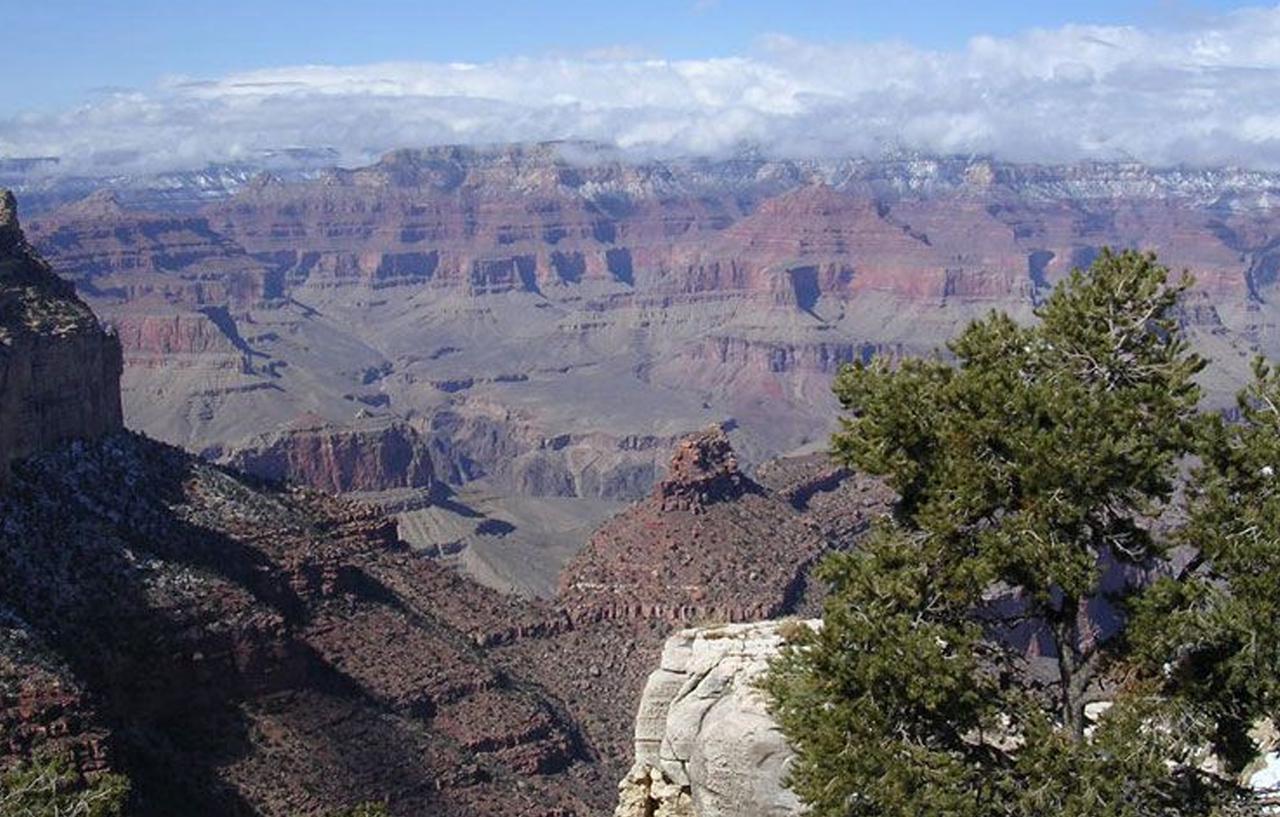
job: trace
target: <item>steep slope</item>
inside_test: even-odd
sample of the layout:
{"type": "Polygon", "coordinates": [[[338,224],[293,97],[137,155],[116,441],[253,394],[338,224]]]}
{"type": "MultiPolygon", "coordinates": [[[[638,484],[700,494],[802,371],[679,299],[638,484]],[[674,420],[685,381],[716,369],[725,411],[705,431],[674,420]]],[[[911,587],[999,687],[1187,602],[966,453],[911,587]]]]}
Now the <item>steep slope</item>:
{"type": "Polygon", "coordinates": [[[476,641],[486,627],[505,632],[512,613],[507,602],[472,585],[454,583],[439,567],[405,552],[389,522],[313,494],[265,491],[169,447],[128,435],[114,435],[97,444],[58,448],[25,460],[4,502],[0,523],[8,534],[0,560],[0,604],[27,623],[74,672],[106,726],[112,766],[134,778],[138,814],[315,813],[347,803],[386,799],[396,814],[526,814],[517,784],[584,814],[593,776],[571,722],[533,689],[486,658],[476,641]],[[387,583],[413,587],[411,598],[391,590],[387,583]],[[451,619],[451,606],[468,611],[451,619]]]}
{"type": "MultiPolygon", "coordinates": [[[[270,489],[176,449],[120,430],[118,400],[92,404],[116,408],[114,416],[57,409],[17,416],[26,445],[5,451],[15,461],[0,506],[0,769],[57,745],[69,753],[86,776],[109,768],[128,774],[134,785],[131,815],[318,814],[363,800],[386,801],[394,815],[588,815],[602,799],[596,768],[569,715],[522,672],[505,669],[485,654],[484,645],[523,632],[521,623],[545,619],[544,612],[491,593],[412,553],[396,538],[394,524],[373,512],[299,489],[270,489]]],[[[12,198],[5,196],[3,333],[8,370],[30,370],[35,362],[57,360],[66,380],[118,395],[119,346],[99,328],[90,311],[30,253],[12,216],[12,198]],[[89,355],[52,357],[50,350],[74,341],[77,349],[115,350],[114,368],[89,355]]],[[[27,381],[9,378],[0,397],[29,399],[27,381]]]]}
{"type": "Polygon", "coordinates": [[[829,464],[824,455],[784,459],[762,468],[759,483],[741,472],[723,429],[713,428],[688,436],[676,446],[666,475],[649,495],[598,528],[583,551],[565,567],[554,604],[561,622],[531,637],[496,644],[492,655],[509,667],[524,667],[571,712],[606,769],[621,777],[630,762],[633,721],[645,677],[657,661],[664,638],[675,628],[693,622],[719,622],[811,612],[820,601],[820,590],[807,583],[808,569],[824,552],[853,546],[872,518],[886,511],[889,495],[881,485],[829,464]]]}

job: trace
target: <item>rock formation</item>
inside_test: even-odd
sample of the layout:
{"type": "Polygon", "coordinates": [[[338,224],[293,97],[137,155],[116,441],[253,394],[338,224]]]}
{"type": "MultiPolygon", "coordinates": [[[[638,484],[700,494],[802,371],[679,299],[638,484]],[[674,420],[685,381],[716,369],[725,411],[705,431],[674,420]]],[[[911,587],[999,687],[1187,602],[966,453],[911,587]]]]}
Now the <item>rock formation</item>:
{"type": "MultiPolygon", "coordinates": [[[[265,486],[165,444],[120,431],[118,408],[111,425],[45,433],[38,421],[65,422],[58,411],[29,415],[37,441],[17,461],[0,509],[0,769],[53,745],[70,753],[83,774],[119,770],[134,779],[134,813],[314,815],[361,800],[386,800],[393,814],[588,816],[611,808],[606,780],[622,775],[634,703],[671,623],[706,614],[739,617],[789,612],[807,603],[804,567],[828,548],[849,547],[881,500],[877,491],[818,457],[778,463],[756,482],[740,469],[724,431],[714,428],[677,444],[668,475],[643,502],[599,530],[588,553],[565,574],[563,595],[546,604],[499,596],[406,548],[390,519],[299,486],[265,486]]],[[[241,464],[337,490],[432,487],[425,439],[394,417],[370,415],[357,425],[373,439],[350,439],[351,429],[308,420],[243,448],[241,464]]],[[[84,306],[15,238],[5,278],[21,296],[5,302],[6,365],[21,368],[68,336],[115,349],[115,366],[94,383],[115,387],[120,353],[84,306]]],[[[661,437],[614,439],[619,449],[652,459],[661,437]]],[[[364,370],[360,382],[375,386],[396,371],[381,365],[364,370]]],[[[581,437],[543,441],[549,453],[572,451],[581,437]]]]}
{"type": "Polygon", "coordinates": [[[615,817],[790,817],[801,814],[801,803],[782,783],[792,752],[768,713],[763,695],[754,686],[783,642],[788,628],[819,625],[820,622],[783,621],[714,626],[680,631],[666,640],[659,667],[648,677],[636,716],[634,764],[621,784],[615,817]]]}
{"type": "Polygon", "coordinates": [[[596,146],[543,144],[395,151],[369,167],[307,171],[250,180],[242,168],[212,169],[199,178],[159,180],[175,204],[140,209],[136,179],[43,214],[31,228],[32,238],[120,333],[126,355],[125,409],[133,426],[193,451],[223,451],[308,413],[344,426],[362,409],[412,423],[431,439],[440,478],[506,494],[632,500],[645,495],[662,470],[630,440],[653,440],[656,451],[687,431],[733,418],[743,463],[755,464],[826,436],[834,406],[828,383],[840,365],[875,355],[928,354],[990,307],[1026,316],[1054,283],[1107,245],[1153,248],[1174,268],[1191,268],[1200,284],[1185,313],[1194,335],[1221,367],[1205,380],[1215,400],[1229,399],[1253,350],[1276,354],[1277,176],[1273,174],[1153,169],[1132,165],[1027,166],[964,159],[623,161],[596,146]]]}
{"type": "Polygon", "coordinates": [[[605,768],[621,776],[631,763],[630,737],[641,689],[672,629],[688,622],[721,622],[765,615],[809,614],[817,607],[823,590],[808,583],[808,567],[825,552],[852,546],[871,518],[887,509],[888,494],[882,486],[830,464],[823,454],[785,459],[760,469],[758,483],[740,470],[720,428],[696,433],[675,446],[670,473],[651,495],[598,528],[583,553],[566,565],[560,580],[561,592],[551,601],[556,614],[533,638],[514,638],[495,645],[494,657],[512,666],[527,667],[541,686],[565,704],[605,768]],[[697,509],[666,506],[670,497],[697,497],[697,509]],[[564,673],[565,662],[582,670],[564,673]]]}
{"type": "Polygon", "coordinates": [[[0,507],[0,771],[51,748],[69,754],[82,776],[118,770],[133,780],[131,815],[317,815],[362,801],[386,801],[394,815],[586,815],[605,807],[598,771],[564,707],[527,680],[527,669],[508,668],[486,654],[485,644],[545,632],[553,614],[491,593],[410,552],[396,537],[394,523],[376,514],[300,488],[267,489],[182,451],[121,430],[118,393],[120,350],[70,289],[30,252],[12,220],[12,198],[5,196],[0,248],[0,332],[6,376],[0,386],[5,421],[5,461],[12,469],[0,507]],[[41,390],[65,386],[65,396],[41,390]]]}
{"type": "Polygon", "coordinates": [[[119,388],[122,360],[119,341],[105,332],[90,309],[76,297],[73,286],[57,277],[29,246],[18,224],[16,201],[9,191],[0,190],[0,487],[8,481],[11,462],[58,442],[75,438],[92,439],[123,428],[119,388]]]}
{"type": "MultiPolygon", "coordinates": [[[[648,676],[635,718],[634,762],[620,784],[615,817],[799,817],[805,813],[804,805],[786,786],[787,766],[795,756],[769,713],[766,700],[756,685],[772,659],[798,627],[819,628],[822,620],[788,620],[709,626],[679,631],[666,640],[657,668],[648,676]]],[[[1239,780],[1272,801],[1280,781],[1280,756],[1275,725],[1264,718],[1250,732],[1263,755],[1240,773],[1239,780]]],[[[1111,704],[1101,700],[1089,706],[1089,718],[1097,719],[1111,704]]],[[[1218,758],[1207,762],[1219,773],[1218,758]]]]}
{"type": "Polygon", "coordinates": [[[678,511],[703,512],[710,503],[735,499],[754,487],[740,471],[728,437],[718,425],[700,434],[692,435],[681,441],[672,457],[667,477],[660,482],[655,490],[655,499],[660,500],[662,511],[678,511]]]}
{"type": "Polygon", "coordinates": [[[798,486],[787,486],[789,495],[771,491],[741,472],[725,432],[717,427],[686,437],[676,448],[666,477],[657,484],[649,498],[632,506],[599,528],[563,572],[559,600],[577,618],[653,618],[676,622],[704,620],[743,621],[774,617],[798,610],[806,596],[808,571],[818,557],[832,548],[846,547],[887,500],[887,494],[845,472],[828,473],[821,463],[810,460],[795,470],[809,470],[815,483],[807,493],[798,486]],[[808,501],[822,488],[824,478],[830,479],[827,489],[841,491],[840,510],[825,520],[809,512],[808,501]]]}
{"type": "MultiPolygon", "coordinates": [[[[229,457],[305,415],[335,429],[352,428],[351,444],[379,441],[358,432],[367,419],[412,425],[427,442],[438,479],[518,509],[525,498],[585,500],[556,510],[580,516],[564,549],[538,547],[553,531],[526,524],[510,536],[541,577],[552,576],[598,518],[598,503],[639,500],[662,478],[665,452],[679,436],[716,422],[729,425],[744,469],[823,440],[837,409],[829,385],[839,366],[862,359],[931,353],[972,319],[995,307],[1025,318],[1072,266],[1086,264],[1105,244],[1155,249],[1173,269],[1191,268],[1200,282],[1182,311],[1193,338],[1216,363],[1203,379],[1213,401],[1228,404],[1254,352],[1279,354],[1277,174],[1153,169],[1129,165],[1025,166],[966,159],[627,161],[590,145],[541,144],[394,151],[368,167],[301,171],[251,179],[238,167],[144,183],[129,179],[28,220],[29,235],[120,337],[125,357],[123,405],[130,426],[187,450],[229,457]]],[[[374,483],[411,484],[408,474],[383,474],[374,483]]]]}
{"type": "Polygon", "coordinates": [[[350,425],[338,426],[313,416],[303,416],[277,431],[236,445],[226,462],[241,471],[272,480],[286,480],[332,493],[373,492],[412,487],[429,493],[436,481],[427,444],[412,427],[383,418],[360,419],[350,425]]]}

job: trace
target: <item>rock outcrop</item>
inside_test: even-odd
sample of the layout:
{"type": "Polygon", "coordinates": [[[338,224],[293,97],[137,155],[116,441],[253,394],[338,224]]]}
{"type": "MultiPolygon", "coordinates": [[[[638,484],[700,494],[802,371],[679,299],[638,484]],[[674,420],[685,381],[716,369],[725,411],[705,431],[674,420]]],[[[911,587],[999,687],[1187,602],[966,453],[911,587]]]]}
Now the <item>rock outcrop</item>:
{"type": "Polygon", "coordinates": [[[648,677],[636,716],[634,765],[621,784],[615,817],[792,817],[801,813],[801,803],[783,784],[788,763],[793,754],[768,712],[765,700],[755,685],[784,641],[789,627],[819,626],[820,622],[790,621],[734,624],[679,631],[666,640],[659,668],[648,677]]]}
{"type": "Polygon", "coordinates": [[[883,486],[831,464],[824,454],[784,459],[758,470],[759,482],[739,470],[721,429],[710,429],[676,445],[671,472],[651,494],[597,529],[587,548],[564,568],[554,605],[557,615],[532,638],[514,638],[497,645],[496,656],[514,666],[527,667],[541,685],[565,703],[606,768],[621,778],[631,762],[635,707],[645,680],[657,662],[665,638],[677,627],[696,623],[752,620],[772,615],[811,615],[819,606],[823,590],[808,583],[809,565],[827,551],[851,547],[873,517],[887,510],[888,493],[883,486]],[[664,506],[672,496],[697,497],[698,510],[664,506]],[[563,672],[564,665],[580,667],[583,671],[563,672]]]}
{"type": "Polygon", "coordinates": [[[688,511],[696,513],[703,512],[710,503],[735,499],[754,487],[741,472],[727,435],[720,426],[715,426],[703,432],[689,436],[680,442],[671,460],[667,477],[660,482],[655,490],[655,499],[659,500],[663,511],[688,511]]]}
{"type": "Polygon", "coordinates": [[[795,470],[813,472],[811,491],[785,494],[768,489],[741,471],[726,434],[718,426],[689,436],[677,445],[667,474],[648,496],[601,526],[562,573],[559,600],[576,619],[647,618],[682,623],[702,620],[749,621],[796,612],[806,600],[808,570],[825,551],[847,546],[886,502],[889,496],[874,484],[845,472],[830,473],[823,463],[810,460],[795,470]],[[822,489],[840,493],[840,508],[822,516],[812,513],[808,502],[822,489]]]}
{"type": "MultiPolygon", "coordinates": [[[[634,763],[620,783],[615,817],[799,817],[806,813],[802,803],[786,786],[787,766],[795,756],[771,716],[757,682],[797,627],[820,628],[821,619],[773,621],[701,627],[677,632],[665,641],[658,667],[648,676],[635,718],[634,763]]],[[[1276,728],[1270,719],[1261,719],[1249,733],[1262,752],[1257,760],[1240,772],[1239,782],[1257,791],[1270,804],[1280,789],[1280,754],[1276,728]]],[[[1103,700],[1089,705],[1089,718],[1096,719],[1112,704],[1103,700]]],[[[1226,771],[1219,758],[1211,757],[1206,767],[1219,774],[1226,771]]]]}
{"type": "Polygon", "coordinates": [[[287,480],[331,493],[374,492],[405,488],[430,492],[436,482],[428,445],[411,426],[385,418],[370,417],[342,427],[314,416],[305,416],[290,423],[284,428],[237,445],[225,462],[240,470],[271,480],[287,480]]]}
{"type": "Polygon", "coordinates": [[[75,438],[94,439],[123,427],[119,385],[123,364],[119,341],[102,329],[93,313],[76,295],[73,286],[57,277],[29,246],[18,223],[16,203],[11,193],[0,189],[0,487],[8,481],[11,462],[62,441],[75,438]]]}

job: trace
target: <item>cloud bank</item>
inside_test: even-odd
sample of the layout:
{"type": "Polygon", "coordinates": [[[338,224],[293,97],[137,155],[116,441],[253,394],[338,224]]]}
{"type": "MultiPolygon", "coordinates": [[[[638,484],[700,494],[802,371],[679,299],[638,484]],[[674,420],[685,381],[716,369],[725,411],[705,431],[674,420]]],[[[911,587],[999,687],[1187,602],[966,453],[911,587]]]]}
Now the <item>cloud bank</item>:
{"type": "Polygon", "coordinates": [[[240,73],[210,80],[171,79],[140,91],[107,91],[88,104],[55,113],[0,118],[0,157],[58,156],[64,173],[117,173],[196,168],[211,162],[260,161],[264,153],[289,148],[327,148],[344,164],[364,163],[393,147],[571,139],[599,141],[646,155],[723,155],[747,148],[783,157],[876,156],[904,150],[943,154],[982,154],[1013,161],[1134,160],[1156,165],[1229,165],[1280,170],[1280,6],[1242,10],[1177,29],[1074,25],[1004,38],[976,37],[958,51],[930,51],[897,42],[822,46],[781,36],[766,37],[749,56],[679,61],[634,56],[625,49],[603,49],[578,58],[516,58],[484,63],[389,63],[354,66],[302,66],[240,73]]]}

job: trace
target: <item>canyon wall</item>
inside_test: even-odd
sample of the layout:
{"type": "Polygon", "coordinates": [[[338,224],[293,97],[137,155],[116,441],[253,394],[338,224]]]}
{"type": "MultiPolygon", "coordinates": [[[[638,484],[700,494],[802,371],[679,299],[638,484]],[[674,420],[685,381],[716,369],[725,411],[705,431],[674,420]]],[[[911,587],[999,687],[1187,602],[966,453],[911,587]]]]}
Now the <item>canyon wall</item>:
{"type": "Polygon", "coordinates": [[[338,426],[315,417],[303,417],[284,428],[237,445],[226,462],[239,470],[271,480],[287,480],[332,493],[375,492],[406,488],[418,489],[429,493],[436,481],[428,446],[415,430],[407,425],[381,420],[358,420],[350,425],[338,426]]]}
{"type": "Polygon", "coordinates": [[[119,385],[123,364],[119,340],[104,331],[89,308],[76,297],[73,286],[59,278],[29,247],[18,223],[16,203],[11,193],[0,189],[0,486],[8,481],[11,462],[56,443],[73,438],[93,439],[123,427],[119,385]]]}
{"type": "Polygon", "coordinates": [[[1228,405],[1253,353],[1280,354],[1275,285],[1280,276],[1280,176],[1227,170],[1163,170],[1123,164],[1040,166],[943,157],[788,161],[752,158],[626,162],[593,145],[538,144],[393,151],[371,166],[278,176],[205,173],[182,205],[181,181],[168,179],[175,203],[144,210],[127,184],[42,213],[29,228],[34,242],[120,334],[125,354],[124,402],[131,425],[189,450],[223,452],[307,416],[341,426],[368,414],[409,422],[430,440],[437,476],[456,487],[480,481],[483,490],[518,496],[629,500],[643,497],[661,473],[660,462],[631,441],[651,441],[659,450],[691,430],[724,421],[746,465],[758,463],[826,437],[835,408],[828,384],[840,365],[873,357],[930,354],[974,318],[995,307],[1026,319],[1055,283],[1108,245],[1155,250],[1174,269],[1190,268],[1199,283],[1183,314],[1191,336],[1216,363],[1204,383],[1213,401],[1228,405]]]}

